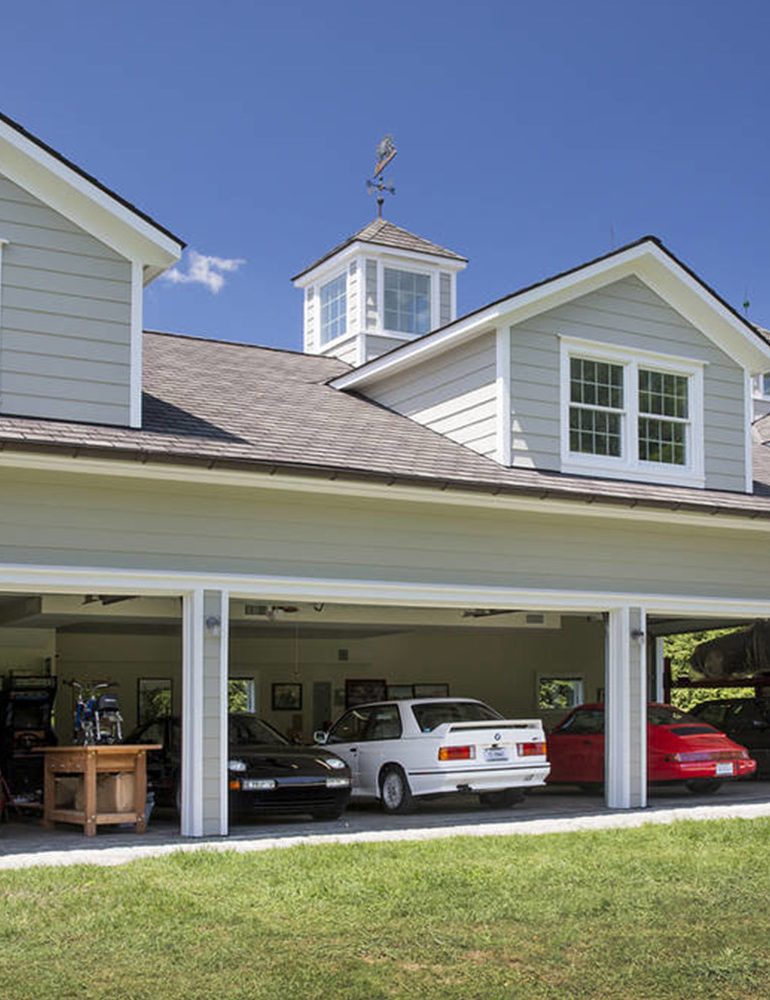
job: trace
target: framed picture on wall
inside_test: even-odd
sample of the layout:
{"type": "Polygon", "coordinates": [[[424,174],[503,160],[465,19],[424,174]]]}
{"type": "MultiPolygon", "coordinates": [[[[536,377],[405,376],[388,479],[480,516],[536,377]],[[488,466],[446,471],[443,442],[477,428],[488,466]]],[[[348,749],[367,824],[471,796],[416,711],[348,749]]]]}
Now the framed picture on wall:
{"type": "Polygon", "coordinates": [[[397,700],[410,699],[414,697],[414,689],[412,684],[396,684],[387,686],[387,699],[397,700]]]}
{"type": "Polygon", "coordinates": [[[302,683],[287,683],[279,682],[272,684],[272,709],[275,711],[298,711],[302,709],[302,683]]]}
{"type": "Polygon", "coordinates": [[[137,724],[141,725],[158,718],[171,715],[173,710],[172,691],[172,680],[168,678],[139,678],[137,682],[137,724]]]}
{"type": "Polygon", "coordinates": [[[349,708],[367,702],[384,700],[387,696],[387,686],[385,680],[359,679],[345,679],[345,707],[349,708]]]}
{"type": "Polygon", "coordinates": [[[424,698],[449,697],[449,685],[446,683],[422,683],[413,685],[415,698],[424,698]]]}

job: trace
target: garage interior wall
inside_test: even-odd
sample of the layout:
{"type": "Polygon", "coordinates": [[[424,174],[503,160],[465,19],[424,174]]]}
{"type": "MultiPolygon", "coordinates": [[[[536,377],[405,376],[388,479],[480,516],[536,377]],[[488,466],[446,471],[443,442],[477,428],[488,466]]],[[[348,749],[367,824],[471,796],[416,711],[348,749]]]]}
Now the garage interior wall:
{"type": "MultiPolygon", "coordinates": [[[[302,626],[259,638],[239,636],[237,628],[231,632],[229,676],[255,679],[258,713],[282,731],[299,730],[309,739],[314,728],[313,682],[328,682],[332,689],[332,715],[336,718],[344,709],[345,679],[382,679],[391,684],[447,683],[451,695],[477,697],[488,702],[507,716],[540,716],[549,727],[564,713],[538,712],[537,689],[540,676],[582,676],[586,701],[596,699],[604,685],[604,623],[584,616],[562,616],[560,628],[519,630],[421,629],[363,637],[340,629],[328,637],[302,638],[302,626]],[[272,711],[272,683],[302,683],[302,712],[272,711]]],[[[57,672],[62,679],[116,682],[126,734],[137,724],[137,689],[139,678],[172,678],[174,713],[181,714],[181,633],[167,628],[164,634],[146,634],[128,625],[113,633],[100,633],[0,627],[0,674],[11,668],[27,672],[43,669],[45,658],[56,654],[57,672]]],[[[57,701],[56,726],[58,738],[65,743],[71,736],[71,694],[63,687],[57,701]]]]}

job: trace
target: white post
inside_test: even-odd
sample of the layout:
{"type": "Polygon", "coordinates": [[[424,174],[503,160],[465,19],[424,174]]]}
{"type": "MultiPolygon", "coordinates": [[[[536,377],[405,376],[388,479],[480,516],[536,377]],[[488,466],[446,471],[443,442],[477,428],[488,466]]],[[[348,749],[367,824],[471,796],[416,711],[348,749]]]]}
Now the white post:
{"type": "Polygon", "coordinates": [[[228,831],[227,793],[227,692],[228,670],[228,596],[225,592],[197,590],[184,596],[183,611],[182,776],[181,830],[183,836],[225,835],[228,831]]]}
{"type": "Polygon", "coordinates": [[[641,808],[647,805],[647,722],[647,706],[645,612],[642,608],[624,607],[610,612],[606,648],[605,719],[605,795],[608,808],[641,808]]]}
{"type": "Polygon", "coordinates": [[[665,661],[664,652],[664,637],[656,637],[654,649],[654,689],[655,693],[654,698],[656,702],[662,703],[665,697],[664,684],[665,661]]]}

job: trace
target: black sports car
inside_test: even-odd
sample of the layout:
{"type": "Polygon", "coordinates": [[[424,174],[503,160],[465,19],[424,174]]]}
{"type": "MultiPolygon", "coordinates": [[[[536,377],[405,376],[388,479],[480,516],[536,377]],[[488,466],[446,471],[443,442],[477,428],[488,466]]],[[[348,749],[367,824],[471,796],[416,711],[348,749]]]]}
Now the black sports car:
{"type": "MultiPolygon", "coordinates": [[[[239,713],[229,715],[229,746],[228,779],[230,816],[234,818],[244,818],[263,813],[284,814],[308,814],[317,819],[336,819],[342,814],[350,799],[351,775],[348,766],[340,757],[320,747],[292,745],[279,731],[254,715],[239,713]]],[[[148,753],[148,780],[158,806],[180,806],[181,723],[177,717],[162,717],[139,727],[125,739],[128,744],[161,743],[164,750],[148,753]]]]}

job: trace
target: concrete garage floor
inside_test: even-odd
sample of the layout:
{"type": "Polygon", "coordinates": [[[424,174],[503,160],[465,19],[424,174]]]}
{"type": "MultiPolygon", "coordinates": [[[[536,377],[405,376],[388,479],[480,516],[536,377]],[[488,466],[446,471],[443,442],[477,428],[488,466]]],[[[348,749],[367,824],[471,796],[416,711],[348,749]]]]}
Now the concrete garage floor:
{"type": "Polygon", "coordinates": [[[257,824],[233,825],[230,836],[196,839],[181,838],[175,816],[154,813],[147,832],[141,835],[116,827],[102,827],[95,838],[86,838],[76,827],[60,824],[52,831],[43,829],[37,819],[13,819],[0,825],[0,869],[85,863],[113,865],[145,857],[159,856],[178,850],[188,851],[201,849],[251,851],[313,843],[439,839],[456,835],[501,835],[536,834],[673,822],[682,819],[743,818],[770,816],[770,781],[752,781],[723,786],[714,796],[692,796],[681,788],[654,789],[646,810],[606,810],[601,796],[591,797],[572,789],[532,789],[524,803],[509,810],[480,809],[473,799],[442,798],[420,805],[415,813],[405,816],[385,816],[375,804],[355,805],[338,821],[314,822],[308,819],[276,818],[257,824]]]}

